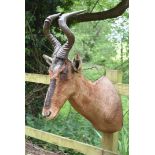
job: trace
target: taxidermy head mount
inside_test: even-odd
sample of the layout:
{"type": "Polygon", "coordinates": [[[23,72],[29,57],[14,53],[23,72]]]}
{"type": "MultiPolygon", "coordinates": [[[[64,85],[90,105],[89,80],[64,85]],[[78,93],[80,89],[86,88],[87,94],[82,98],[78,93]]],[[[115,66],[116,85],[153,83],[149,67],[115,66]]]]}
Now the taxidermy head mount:
{"type": "Polygon", "coordinates": [[[44,103],[43,109],[42,111],[42,115],[49,119],[55,118],[63,105],[68,100],[71,104],[77,111],[91,122],[94,126],[97,129],[104,132],[114,132],[120,130],[122,127],[122,110],[121,101],[119,96],[116,90],[111,82],[106,77],[102,77],[94,82],[89,81],[84,78],[81,72],[82,66],[81,68],[82,63],[79,54],[72,61],[68,59],[68,55],[75,41],[75,37],[69,28],[66,23],[68,19],[83,13],[85,11],[77,11],[72,13],[60,14],[60,13],[48,16],[44,22],[43,30],[46,37],[54,48],[54,53],[53,51],[52,57],[46,56],[48,55],[43,55],[43,57],[49,65],[49,70],[50,82],[49,86],[44,103]],[[53,20],[57,20],[60,28],[67,37],[67,41],[63,46],[50,32],[50,27],[52,24],[53,20]]]}

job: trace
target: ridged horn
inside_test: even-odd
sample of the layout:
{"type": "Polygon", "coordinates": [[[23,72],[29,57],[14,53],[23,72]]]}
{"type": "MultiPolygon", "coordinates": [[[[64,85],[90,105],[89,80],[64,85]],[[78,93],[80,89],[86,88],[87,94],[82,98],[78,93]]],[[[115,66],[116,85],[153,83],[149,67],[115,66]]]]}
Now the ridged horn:
{"type": "Polygon", "coordinates": [[[58,53],[57,54],[57,55],[59,58],[63,58],[63,59],[68,57],[68,54],[72,47],[74,43],[75,39],[75,37],[73,33],[69,28],[67,25],[67,23],[66,23],[69,18],[77,15],[78,14],[82,13],[86,10],[82,10],[80,11],[79,11],[68,13],[63,14],[60,16],[58,21],[60,29],[63,31],[67,38],[67,42],[62,46],[61,51],[60,49],[58,53]]]}
{"type": "Polygon", "coordinates": [[[43,29],[44,34],[48,39],[51,44],[54,48],[54,55],[56,53],[61,46],[61,44],[50,32],[50,27],[53,21],[54,20],[59,17],[61,13],[59,13],[57,14],[51,15],[46,18],[44,22],[43,29]]]}

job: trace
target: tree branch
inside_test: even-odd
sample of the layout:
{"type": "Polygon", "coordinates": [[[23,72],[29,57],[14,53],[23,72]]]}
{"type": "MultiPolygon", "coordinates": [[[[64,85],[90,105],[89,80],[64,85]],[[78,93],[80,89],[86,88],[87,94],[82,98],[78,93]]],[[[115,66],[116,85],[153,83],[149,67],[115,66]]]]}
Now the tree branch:
{"type": "Polygon", "coordinates": [[[108,19],[115,18],[123,14],[129,6],[129,0],[120,0],[122,1],[113,8],[106,11],[97,12],[93,13],[83,13],[78,15],[71,18],[70,17],[69,23],[75,22],[76,23],[83,22],[92,21],[103,20],[108,19]]]}

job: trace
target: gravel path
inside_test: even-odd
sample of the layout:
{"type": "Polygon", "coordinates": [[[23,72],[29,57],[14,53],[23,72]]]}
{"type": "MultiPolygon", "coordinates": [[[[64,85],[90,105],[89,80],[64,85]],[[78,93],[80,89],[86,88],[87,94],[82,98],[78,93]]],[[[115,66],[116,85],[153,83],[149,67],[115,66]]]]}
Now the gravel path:
{"type": "Polygon", "coordinates": [[[26,142],[25,151],[26,151],[26,155],[65,155],[62,153],[56,153],[45,150],[39,147],[38,146],[28,142],[26,142]]]}

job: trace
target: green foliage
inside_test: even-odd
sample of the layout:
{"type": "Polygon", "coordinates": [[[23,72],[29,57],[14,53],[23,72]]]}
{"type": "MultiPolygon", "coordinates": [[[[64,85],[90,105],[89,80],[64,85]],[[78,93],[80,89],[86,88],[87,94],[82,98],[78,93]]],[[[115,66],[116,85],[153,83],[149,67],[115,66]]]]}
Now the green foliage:
{"type": "Polygon", "coordinates": [[[119,135],[119,147],[118,145],[119,150],[122,155],[128,155],[129,153],[129,110],[128,97],[124,96],[122,96],[121,100],[122,98],[123,112],[123,127],[119,135]]]}
{"type": "MultiPolygon", "coordinates": [[[[66,12],[71,6],[72,6],[73,2],[72,0],[68,0],[64,1],[60,0],[43,0],[41,1],[37,0],[29,1],[31,0],[26,0],[25,17],[25,48],[25,68],[26,72],[45,73],[47,69],[44,61],[42,57],[43,54],[45,53],[49,55],[51,55],[53,51],[53,49],[45,37],[44,37],[42,29],[44,20],[48,15],[56,13],[58,11],[56,11],[58,6],[60,7],[62,6],[66,12]]],[[[54,29],[54,33],[55,33],[59,34],[57,36],[59,40],[62,40],[62,37],[60,37],[60,32],[58,32],[58,29],[54,29]]]]}
{"type": "Polygon", "coordinates": [[[95,65],[88,63],[83,63],[83,68],[82,72],[84,76],[86,79],[94,81],[98,79],[102,76],[105,75],[105,68],[103,66],[95,65]]]}

